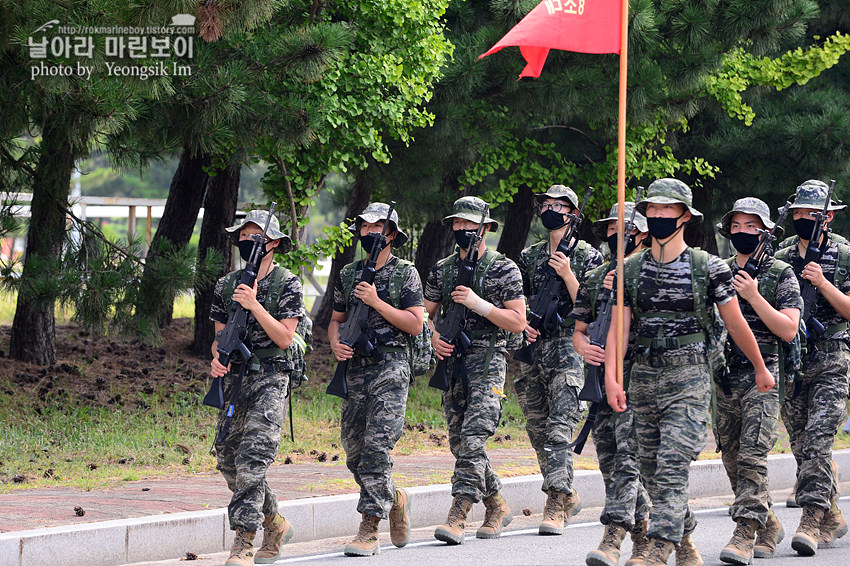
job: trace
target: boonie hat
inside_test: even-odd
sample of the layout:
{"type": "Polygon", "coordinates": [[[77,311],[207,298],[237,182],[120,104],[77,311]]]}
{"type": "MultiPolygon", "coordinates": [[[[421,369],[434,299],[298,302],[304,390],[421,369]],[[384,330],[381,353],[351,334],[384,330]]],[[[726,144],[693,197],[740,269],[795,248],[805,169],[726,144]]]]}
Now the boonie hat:
{"type": "MultiPolygon", "coordinates": [[[[829,189],[827,184],[818,180],[808,180],[796,188],[795,194],[788,200],[792,200],[791,209],[800,208],[823,209],[829,189]]],[[[840,210],[846,207],[840,200],[831,199],[830,204],[827,210],[840,210]]]]}
{"type": "MultiPolygon", "coordinates": [[[[239,233],[243,227],[249,223],[253,223],[259,226],[261,229],[264,228],[269,217],[268,211],[264,210],[252,210],[238,223],[225,229],[230,234],[230,238],[234,245],[239,241],[239,233]]],[[[282,250],[287,250],[291,245],[291,238],[286,234],[281,231],[278,219],[272,215],[266,235],[270,240],[283,239],[280,245],[282,250]]]]}
{"type": "Polygon", "coordinates": [[[571,203],[572,207],[576,209],[579,207],[577,194],[572,189],[564,185],[556,184],[550,187],[546,192],[533,194],[535,202],[540,203],[547,198],[566,200],[571,203]]]}
{"type": "MultiPolygon", "coordinates": [[[[751,214],[759,217],[767,230],[772,230],[775,224],[770,218],[770,210],[767,204],[763,201],[754,197],[745,197],[736,201],[732,209],[723,216],[718,226],[718,230],[721,235],[727,238],[731,238],[731,224],[734,214],[739,213],[751,214]]],[[[780,225],[776,230],[775,235],[777,238],[781,238],[784,230],[780,225]]]]}
{"type": "MultiPolygon", "coordinates": [[[[360,235],[360,226],[363,221],[370,223],[375,223],[381,220],[385,220],[389,211],[389,205],[381,202],[369,203],[365,210],[356,217],[354,223],[350,225],[348,229],[357,237],[360,235]]],[[[393,241],[393,247],[401,247],[410,239],[399,227],[397,211],[394,209],[390,218],[391,227],[397,231],[397,235],[393,241]]]]}
{"type": "MultiPolygon", "coordinates": [[[[592,230],[597,237],[604,240],[606,236],[609,222],[618,220],[618,203],[615,203],[610,209],[607,217],[595,221],[592,225],[592,230]]],[[[634,220],[634,227],[640,232],[648,232],[646,217],[639,213],[635,213],[634,220]]],[[[624,203],[624,222],[628,222],[635,207],[634,203],[628,201],[624,203]]]]}
{"type": "MultiPolygon", "coordinates": [[[[481,221],[482,214],[487,206],[486,202],[478,197],[470,196],[465,196],[455,201],[453,205],[452,214],[444,218],[442,222],[446,225],[452,222],[454,218],[459,218],[471,221],[477,224],[481,221]]],[[[491,232],[498,230],[498,222],[489,216],[489,211],[483,223],[489,223],[491,232]]]]}
{"type": "Polygon", "coordinates": [[[679,180],[671,178],[662,178],[651,183],[647,189],[646,195],[637,206],[637,211],[645,216],[648,203],[663,204],[683,204],[691,214],[691,220],[687,223],[698,223],[703,221],[703,214],[701,213],[692,206],[692,192],[689,186],[683,182],[679,180]]]}

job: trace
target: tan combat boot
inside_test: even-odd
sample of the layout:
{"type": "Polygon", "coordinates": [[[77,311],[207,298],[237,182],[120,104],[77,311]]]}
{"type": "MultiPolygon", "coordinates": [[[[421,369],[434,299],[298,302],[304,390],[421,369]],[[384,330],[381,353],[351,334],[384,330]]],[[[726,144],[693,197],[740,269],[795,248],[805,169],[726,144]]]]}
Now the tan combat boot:
{"type": "Polygon", "coordinates": [[[275,562],[281,557],[281,547],[292,538],[294,532],[291,523],[284,517],[277,512],[275,515],[266,517],[263,523],[263,528],[264,532],[262,545],[255,555],[254,560],[255,564],[270,564],[275,562]]]}
{"type": "Polygon", "coordinates": [[[550,489],[544,509],[543,518],[539,526],[539,535],[562,535],[564,528],[572,516],[581,511],[582,507],[580,498],[576,490],[572,490],[568,493],[550,489]]]}
{"type": "Polygon", "coordinates": [[[254,559],[253,542],[256,533],[237,528],[235,532],[235,536],[230,555],[224,566],[254,566],[254,559]]]}
{"type": "Polygon", "coordinates": [[[807,505],[804,508],[800,523],[791,543],[792,548],[799,554],[803,556],[811,556],[815,554],[818,546],[819,533],[819,527],[823,519],[824,514],[824,510],[815,506],[807,505]]]}
{"type": "Polygon", "coordinates": [[[757,534],[754,549],[754,558],[772,558],[779,543],[783,540],[785,535],[784,528],[771,508],[768,515],[765,527],[757,530],[757,534]]]}
{"type": "Polygon", "coordinates": [[[684,535],[680,543],[676,548],[676,566],[703,566],[703,560],[696,547],[690,534],[684,535]]]}
{"type": "Polygon", "coordinates": [[[456,545],[464,543],[464,532],[468,514],[472,507],[472,501],[462,497],[456,496],[451,507],[445,524],[438,527],[435,531],[434,535],[437,540],[443,541],[451,545],[456,545]]]}
{"type": "Polygon", "coordinates": [[[831,507],[824,515],[819,528],[818,547],[829,548],[833,542],[847,534],[848,530],[847,523],[840,509],[837,505],[837,496],[831,500],[831,507]]]}
{"type": "Polygon", "coordinates": [[[742,518],[737,520],[737,526],[730,541],[722,550],[720,554],[720,561],[731,564],[747,565],[753,562],[754,554],[755,534],[759,524],[755,520],[742,518]]]}
{"type": "Polygon", "coordinates": [[[378,555],[380,552],[380,545],[378,537],[378,526],[380,521],[380,517],[371,516],[364,513],[357,534],[351,542],[345,548],[343,553],[347,556],[365,556],[378,555]]]}
{"type": "Polygon", "coordinates": [[[410,509],[409,497],[406,491],[402,489],[396,489],[394,495],[394,503],[389,513],[390,531],[391,540],[394,546],[401,548],[407,544],[409,540],[410,532],[409,513],[410,509]]]}
{"type": "Polygon", "coordinates": [[[476,537],[486,539],[498,538],[501,534],[502,528],[510,524],[513,519],[509,506],[501,494],[497,493],[482,500],[486,507],[484,522],[479,528],[476,533],[476,537]]]}
{"type": "Polygon", "coordinates": [[[658,539],[648,538],[648,545],[649,551],[647,554],[645,561],[645,566],[666,566],[670,555],[675,549],[675,545],[673,542],[662,539],[658,539]]]}
{"type": "Polygon", "coordinates": [[[649,539],[647,535],[649,520],[645,519],[633,527],[631,534],[631,539],[633,544],[631,557],[625,563],[626,566],[643,566],[649,551],[649,539]]]}
{"type": "Polygon", "coordinates": [[[598,548],[589,552],[586,557],[586,562],[587,566],[618,566],[621,553],[620,546],[626,535],[626,529],[620,525],[614,524],[607,524],[605,530],[602,540],[598,548]]]}

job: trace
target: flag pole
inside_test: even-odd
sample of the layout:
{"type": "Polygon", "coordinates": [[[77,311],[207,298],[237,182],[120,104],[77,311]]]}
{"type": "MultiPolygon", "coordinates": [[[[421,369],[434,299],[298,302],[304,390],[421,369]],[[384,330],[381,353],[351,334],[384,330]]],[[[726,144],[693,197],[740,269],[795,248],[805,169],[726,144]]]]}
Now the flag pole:
{"type": "Polygon", "coordinates": [[[617,216],[617,259],[616,318],[618,323],[616,329],[616,374],[618,384],[623,388],[624,381],[623,377],[624,341],[623,331],[624,313],[624,248],[625,176],[626,124],[627,64],[628,36],[628,0],[622,0],[620,31],[619,113],[618,120],[618,161],[617,184],[618,211],[617,216]]]}

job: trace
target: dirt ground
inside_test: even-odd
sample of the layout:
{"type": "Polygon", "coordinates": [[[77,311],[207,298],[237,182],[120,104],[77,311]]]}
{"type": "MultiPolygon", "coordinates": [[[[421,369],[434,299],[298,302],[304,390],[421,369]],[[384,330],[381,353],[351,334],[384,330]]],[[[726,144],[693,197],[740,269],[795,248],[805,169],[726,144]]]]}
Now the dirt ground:
{"type": "MultiPolygon", "coordinates": [[[[138,339],[130,339],[119,336],[102,336],[88,332],[74,325],[56,325],[56,363],[48,368],[11,359],[8,355],[11,326],[0,327],[0,383],[8,383],[34,393],[42,400],[52,393],[68,392],[71,396],[87,400],[91,406],[124,405],[142,402],[132,394],[138,392],[148,394],[165,387],[194,394],[203,394],[209,375],[209,357],[200,358],[190,350],[193,337],[193,320],[180,317],[162,332],[162,345],[152,347],[138,339]]],[[[317,328],[314,337],[314,351],[308,358],[309,374],[320,376],[318,381],[327,381],[330,353],[326,332],[317,328]]]]}

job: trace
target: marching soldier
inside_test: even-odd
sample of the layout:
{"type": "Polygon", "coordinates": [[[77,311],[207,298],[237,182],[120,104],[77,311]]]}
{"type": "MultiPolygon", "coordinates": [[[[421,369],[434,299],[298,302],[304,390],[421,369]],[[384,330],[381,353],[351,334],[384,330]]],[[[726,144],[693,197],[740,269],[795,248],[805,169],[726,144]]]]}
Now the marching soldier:
{"type": "Polygon", "coordinates": [[[581,510],[580,496],[573,488],[573,453],[570,444],[575,428],[581,419],[581,408],[578,394],[584,382],[583,365],[572,347],[574,320],[569,317],[578,288],[586,273],[602,263],[602,255],[585,241],[578,241],[572,260],[556,249],[570,225],[570,217],[579,207],[577,193],[563,185],[553,185],[545,192],[534,195],[539,218],[548,232],[548,239],[537,243],[522,251],[519,264],[525,296],[530,297],[541,288],[545,281],[547,267],[551,267],[564,283],[564,290],[558,302],[557,311],[563,321],[555,333],[543,333],[526,324],[525,332],[529,342],[537,342],[533,364],[521,363],[521,376],[514,381],[519,403],[527,422],[526,429],[538,460],[543,479],[542,490],[547,496],[542,521],[539,526],[539,535],[561,535],[570,517],[581,510]]]}
{"type": "MultiPolygon", "coordinates": [[[[399,228],[398,215],[393,211],[386,237],[389,244],[378,255],[373,285],[361,280],[363,261],[345,266],[335,284],[333,310],[328,336],[337,361],[349,360],[347,372],[348,397],[342,402],[341,437],[347,465],[361,489],[357,510],[363,517],[357,534],[343,552],[350,556],[369,556],[379,554],[378,523],[389,517],[391,541],[397,547],[404,547],[409,540],[408,497],[404,490],[396,489],[392,477],[392,450],[402,433],[409,386],[412,377],[406,335],[417,335],[422,331],[424,316],[422,286],[418,273],[411,263],[395,257],[391,250],[405,244],[409,237],[399,228]],[[370,307],[368,322],[377,351],[370,356],[340,342],[340,325],[347,320],[350,304],[355,297],[370,307]]],[[[356,219],[350,230],[358,237],[364,250],[371,250],[375,239],[382,233],[390,207],[383,203],[371,203],[356,219]]]]}
{"type": "MultiPolygon", "coordinates": [[[[756,382],[760,391],[769,391],[775,383],[761,356],[755,339],[741,313],[733,287],[730,269],[722,260],[703,251],[689,248],[684,240],[684,225],[702,220],[703,215],[692,206],[692,192],[686,184],[676,179],[658,179],[648,187],[647,195],[636,208],[647,217],[648,230],[653,239],[651,248],[629,257],[625,267],[625,297],[623,331],[627,337],[634,317],[636,352],[630,375],[629,397],[634,413],[634,429],[638,440],[640,469],[652,502],[648,531],[649,549],[645,562],[646,566],[664,566],[675,548],[677,566],[695,566],[703,562],[690,536],[696,525],[693,514],[688,507],[688,479],[690,462],[697,458],[706,441],[714,354],[719,342],[715,331],[714,311],[715,305],[731,336],[754,365],[756,382]]],[[[625,393],[617,381],[615,340],[618,318],[615,311],[607,340],[605,354],[606,392],[609,403],[617,413],[627,410],[625,393]]]]}
{"type": "MultiPolygon", "coordinates": [[[[299,279],[284,268],[273,263],[274,250],[291,245],[290,238],[281,232],[277,218],[272,215],[254,289],[239,283],[241,270],[234,271],[217,281],[210,316],[217,333],[225,328],[231,303],[236,301],[252,314],[248,330],[253,356],[246,371],[227,436],[215,443],[217,465],[233,494],[228,509],[229,526],[237,533],[226,566],[246,566],[273,563],[280,557],[282,545],[293,536],[292,524],[278,512],[277,498],[266,483],[265,475],[277,453],[286,406],[284,401],[294,364],[288,350],[302,314],[302,287],[299,279]],[[264,532],[261,549],[254,554],[253,543],[256,532],[261,526],[264,532]]],[[[269,216],[267,211],[255,210],[248,213],[243,221],[227,229],[243,260],[249,260],[254,243],[250,236],[260,236],[269,216]]],[[[225,367],[219,362],[218,343],[214,340],[212,347],[211,375],[224,378],[225,393],[233,388],[234,376],[239,374],[237,367],[225,367]]],[[[223,409],[219,415],[219,427],[227,416],[223,409]]]]}
{"type": "MultiPolygon", "coordinates": [[[[641,564],[646,557],[648,540],[646,536],[650,506],[649,497],[641,480],[637,457],[637,444],[632,425],[633,417],[631,409],[617,415],[604,400],[598,408],[592,431],[596,453],[606,490],[605,505],[600,520],[607,527],[598,548],[586,556],[588,566],[615,565],[619,563],[621,544],[627,532],[631,534],[633,545],[632,554],[626,565],[641,564]]],[[[612,289],[614,278],[611,266],[606,264],[589,271],[585,283],[580,287],[572,314],[576,321],[573,341],[576,351],[590,365],[599,366],[604,360],[604,349],[590,344],[587,333],[589,324],[596,318],[604,286],[612,289]]],[[[606,241],[613,258],[617,252],[617,221],[618,205],[614,204],[607,217],[594,222],[593,229],[597,236],[606,241]]],[[[643,250],[650,243],[646,219],[643,215],[635,213],[631,238],[627,238],[624,256],[628,257],[643,250]]],[[[634,202],[625,202],[624,217],[630,218],[634,209],[634,202]]],[[[631,358],[634,339],[630,339],[629,350],[626,355],[627,363],[631,358]]]]}
{"type": "MultiPolygon", "coordinates": [[[[487,247],[482,237],[472,287],[455,286],[455,275],[459,257],[465,257],[471,238],[478,229],[486,203],[477,197],[463,197],[454,202],[452,214],[443,219],[445,224],[451,224],[459,251],[438,262],[429,273],[424,290],[425,305],[432,328],[440,308],[446,309],[451,302],[463,304],[468,310],[466,332],[472,343],[461,360],[452,354],[455,347],[441,340],[438,332],[434,331],[432,342],[439,360],[448,358],[447,374],[452,374],[455,364],[463,363],[467,380],[455,379],[443,394],[442,403],[447,422],[450,448],[456,460],[452,482],[453,502],[445,524],[436,529],[434,537],[451,545],[462,544],[468,514],[473,504],[483,500],[486,508],[484,522],[475,534],[479,538],[496,538],[512,519],[510,509],[500,493],[501,483],[491,466],[485,450],[486,440],[495,433],[500,419],[506,368],[506,332],[521,333],[526,326],[525,305],[520,272],[515,263],[487,247]]],[[[483,220],[492,231],[498,227],[497,222],[488,216],[483,220]]]]}
{"type": "MultiPolygon", "coordinates": [[[[771,509],[767,469],[768,455],[777,440],[780,399],[778,387],[764,393],[757,390],[754,366],[731,341],[727,347],[727,377],[716,385],[715,437],[735,496],[730,515],[737,524],[732,538],[720,554],[721,561],[732,564],[751,564],[754,557],[770,558],[784,535],[781,523],[771,509]]],[[[732,210],[722,217],[719,233],[731,240],[738,254],[728,260],[744,317],[755,336],[766,365],[771,373],[783,379],[779,372],[779,357],[782,353],[782,342],[791,342],[797,334],[802,300],[793,269],[786,263],[764,254],[755,279],[742,269],[760,244],[760,231],[774,229],[769,208],[762,200],[750,197],[737,200],[732,210]]],[[[777,235],[781,236],[781,227],[777,227],[777,235]]]]}
{"type": "Polygon", "coordinates": [[[850,371],[850,323],[850,280],[847,276],[850,265],[850,247],[831,238],[828,226],[837,211],[846,208],[840,202],[830,201],[823,223],[823,238],[815,243],[823,253],[818,261],[806,262],[805,256],[815,229],[815,215],[823,211],[829,189],[822,181],[808,180],[797,188],[792,206],[794,227],[799,238],[797,243],[777,252],[776,257],[791,264],[802,289],[808,282],[817,290],[815,304],[810,306],[812,314],[811,320],[805,320],[809,337],[801,371],[801,380],[796,396],[785,401],[781,411],[797,464],[796,503],[804,509],[801,521],[792,540],[792,548],[805,557],[814,555],[819,547],[827,546],[847,532],[847,523],[836,503],[837,481],[831,461],[833,441],[845,415],[850,371]],[[824,328],[822,336],[816,338],[813,320],[817,320],[824,328]]]}

